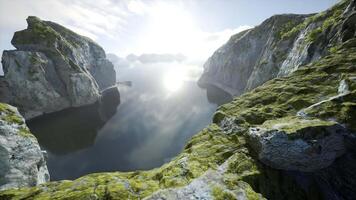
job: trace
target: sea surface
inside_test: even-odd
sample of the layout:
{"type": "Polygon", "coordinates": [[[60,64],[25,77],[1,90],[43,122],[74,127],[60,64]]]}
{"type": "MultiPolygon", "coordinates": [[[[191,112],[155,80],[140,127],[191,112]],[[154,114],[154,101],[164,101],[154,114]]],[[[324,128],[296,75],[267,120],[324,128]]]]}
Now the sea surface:
{"type": "Polygon", "coordinates": [[[37,138],[42,148],[47,151],[47,163],[51,176],[51,180],[75,179],[86,174],[98,172],[142,170],[156,168],[169,161],[181,151],[188,140],[211,122],[211,118],[218,105],[231,100],[230,96],[217,88],[209,87],[208,91],[199,87],[196,82],[198,74],[193,67],[189,67],[179,64],[152,63],[152,64],[138,65],[119,69],[117,73],[118,82],[130,81],[133,85],[118,84],[121,100],[116,112],[108,121],[102,121],[97,113],[97,105],[74,108],[46,115],[27,122],[31,130],[37,138]]]}

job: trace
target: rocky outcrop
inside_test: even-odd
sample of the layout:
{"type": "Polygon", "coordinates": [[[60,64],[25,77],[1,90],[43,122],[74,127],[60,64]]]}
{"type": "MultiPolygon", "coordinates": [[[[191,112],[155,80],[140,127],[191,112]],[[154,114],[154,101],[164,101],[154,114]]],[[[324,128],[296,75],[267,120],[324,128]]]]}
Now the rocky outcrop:
{"type": "Polygon", "coordinates": [[[226,161],[215,170],[209,170],[201,176],[193,181],[187,185],[183,187],[175,188],[171,189],[161,190],[146,198],[143,200],[155,200],[159,199],[172,200],[200,199],[208,200],[223,199],[231,199],[246,200],[253,199],[260,200],[264,199],[261,194],[254,192],[251,187],[247,184],[243,182],[239,182],[237,188],[231,188],[227,187],[224,183],[224,173],[226,173],[228,169],[229,162],[235,158],[232,157],[226,161]]]}
{"type": "Polygon", "coordinates": [[[356,184],[352,170],[356,159],[354,144],[349,145],[345,138],[356,138],[353,120],[356,109],[356,82],[353,77],[356,73],[356,43],[349,41],[341,46],[332,54],[323,58],[308,66],[301,67],[287,77],[274,79],[235,99],[231,102],[220,106],[214,117],[213,123],[192,137],[178,156],[159,168],[146,171],[100,173],[87,175],[72,181],[51,182],[31,189],[25,188],[0,192],[0,198],[19,199],[30,196],[36,199],[109,199],[131,199],[188,198],[243,199],[247,197],[253,198],[282,199],[353,199],[356,195],[354,188],[356,184]],[[335,96],[346,93],[345,97],[332,100],[306,110],[306,116],[296,116],[299,111],[335,96]],[[250,130],[257,127],[266,130],[271,130],[271,137],[264,137],[269,131],[263,131],[254,141],[250,130]],[[266,141],[274,142],[276,138],[283,146],[269,145],[266,141]],[[267,150],[272,153],[273,157],[260,153],[267,150]],[[292,169],[297,171],[292,172],[280,169],[292,169]],[[292,161],[296,161],[296,166],[292,166],[292,161]],[[297,149],[299,143],[302,148],[297,149]]]}
{"type": "MultiPolygon", "coordinates": [[[[356,101],[356,38],[352,37],[333,47],[329,54],[307,65],[298,67],[287,76],[275,78],[219,107],[213,118],[213,122],[191,138],[180,154],[161,167],[145,171],[125,172],[109,172],[90,174],[72,181],[51,182],[40,186],[0,192],[0,199],[25,199],[29,197],[36,199],[175,199],[259,199],[319,199],[340,199],[353,200],[356,196],[356,182],[354,170],[356,161],[355,145],[356,131],[355,123],[356,101]]],[[[318,32],[315,37],[321,36],[323,32],[318,32]]]]}
{"type": "Polygon", "coordinates": [[[200,78],[199,83],[203,87],[207,85],[214,85],[228,92],[233,96],[237,96],[256,87],[273,78],[286,76],[302,66],[317,60],[333,51],[335,46],[341,42],[353,37],[355,33],[354,22],[355,15],[354,4],[349,4],[350,1],[343,1],[328,10],[319,14],[309,15],[278,15],[271,17],[255,28],[239,33],[231,37],[229,41],[221,47],[208,59],[204,65],[204,72],[200,78]]]}
{"type": "Polygon", "coordinates": [[[344,137],[348,135],[348,131],[340,125],[334,122],[323,121],[316,119],[304,119],[296,117],[289,117],[280,119],[267,121],[259,127],[250,128],[248,132],[248,136],[251,141],[252,146],[258,155],[258,159],[270,166],[277,169],[310,172],[325,168],[331,165],[335,160],[346,152],[346,148],[344,142],[344,137]]]}
{"type": "Polygon", "coordinates": [[[22,116],[18,112],[16,108],[6,104],[0,103],[0,190],[28,186],[34,186],[49,181],[49,175],[44,157],[36,139],[29,131],[22,116]]]}
{"type": "Polygon", "coordinates": [[[8,102],[18,107],[20,112],[28,119],[38,116],[44,113],[48,113],[64,109],[70,107],[76,107],[94,103],[100,99],[100,91],[115,84],[116,80],[113,65],[106,59],[104,50],[94,42],[88,38],[79,35],[55,23],[47,21],[43,21],[36,17],[27,17],[28,28],[15,33],[11,43],[15,46],[17,50],[3,51],[2,62],[4,70],[4,80],[8,85],[8,89],[10,92],[8,102]]]}

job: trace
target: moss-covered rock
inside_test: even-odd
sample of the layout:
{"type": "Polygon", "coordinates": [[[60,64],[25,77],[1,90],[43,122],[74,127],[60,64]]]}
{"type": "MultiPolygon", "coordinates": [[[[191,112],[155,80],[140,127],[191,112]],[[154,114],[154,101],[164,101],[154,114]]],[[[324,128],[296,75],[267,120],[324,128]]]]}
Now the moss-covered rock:
{"type": "MultiPolygon", "coordinates": [[[[319,157],[324,148],[331,149],[344,142],[340,136],[347,130],[348,136],[354,136],[355,90],[354,77],[356,77],[356,43],[352,39],[334,48],[333,52],[319,60],[299,68],[288,76],[274,79],[236,98],[232,102],[220,106],[214,117],[213,123],[191,138],[181,153],[169,162],[158,168],[146,171],[101,173],[90,174],[73,181],[65,181],[51,182],[35,187],[15,189],[0,192],[0,198],[7,199],[133,199],[152,198],[178,194],[177,191],[192,191],[191,195],[195,194],[193,189],[195,184],[202,183],[204,189],[202,195],[206,194],[208,198],[225,199],[233,198],[248,199],[319,199],[323,197],[323,190],[316,183],[301,185],[290,173],[280,169],[290,169],[280,165],[273,165],[260,158],[261,145],[254,146],[249,130],[257,128],[279,132],[286,141],[307,143],[311,148],[301,152],[301,160],[311,156],[319,157]],[[323,144],[322,149],[313,146],[314,140],[318,141],[331,136],[338,137],[323,144]],[[338,98],[333,98],[340,95],[339,86],[344,79],[348,84],[349,93],[344,93],[338,98]],[[237,131],[226,131],[230,127],[238,127],[237,131]],[[201,180],[214,180],[210,185],[201,180]],[[302,110],[307,114],[297,116],[302,110]],[[327,132],[335,129],[342,132],[327,132]],[[340,128],[339,124],[347,124],[340,128]]],[[[338,177],[330,180],[338,180],[338,184],[343,184],[348,188],[352,182],[347,174],[337,174],[338,177]]],[[[330,165],[336,155],[327,165],[321,166],[315,162],[309,162],[311,171],[330,165]]],[[[283,153],[274,154],[275,159],[283,158],[283,153]]],[[[304,164],[292,169],[303,171],[304,164]]],[[[343,190],[337,190],[339,195],[344,197],[343,190]]],[[[248,32],[233,38],[237,40],[248,32]]],[[[349,189],[347,195],[356,195],[349,189]]],[[[341,148],[340,152],[347,151],[341,148]]],[[[285,150],[290,147],[286,145],[285,150]]]]}
{"type": "Polygon", "coordinates": [[[6,102],[17,106],[22,114],[27,120],[43,114],[57,111],[72,107],[77,107],[90,104],[100,100],[100,92],[105,89],[116,84],[115,72],[112,65],[106,58],[104,50],[97,44],[87,37],[81,36],[66,28],[58,24],[49,21],[45,21],[31,15],[27,19],[28,28],[15,33],[11,42],[16,48],[16,50],[8,50],[3,52],[2,59],[2,63],[4,70],[4,79],[8,84],[7,89],[11,91],[6,102]]]}
{"type": "Polygon", "coordinates": [[[49,180],[49,177],[47,167],[42,152],[36,139],[30,132],[25,123],[23,118],[19,113],[16,108],[4,103],[0,103],[0,190],[19,187],[34,186],[45,182],[49,180]]]}

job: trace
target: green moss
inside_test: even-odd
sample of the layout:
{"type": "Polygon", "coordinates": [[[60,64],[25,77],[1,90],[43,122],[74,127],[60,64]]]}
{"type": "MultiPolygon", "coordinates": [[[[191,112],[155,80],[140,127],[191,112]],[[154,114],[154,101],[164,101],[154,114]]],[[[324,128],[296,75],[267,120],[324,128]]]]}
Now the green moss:
{"type": "Polygon", "coordinates": [[[213,120],[212,119],[213,123],[219,124],[226,116],[226,114],[224,112],[218,111],[214,113],[213,120]]]}
{"type": "Polygon", "coordinates": [[[3,120],[9,123],[15,123],[21,125],[24,123],[22,118],[16,114],[16,113],[12,108],[5,104],[1,103],[0,104],[0,120],[3,120]]]}
{"type": "Polygon", "coordinates": [[[21,127],[19,130],[19,132],[20,136],[25,137],[34,137],[34,136],[27,127],[21,127]]]}
{"type": "Polygon", "coordinates": [[[325,121],[317,119],[304,119],[300,117],[292,116],[288,116],[290,117],[281,118],[273,120],[269,120],[263,123],[261,127],[262,128],[264,128],[268,130],[277,130],[282,131],[286,133],[290,139],[305,138],[311,139],[312,138],[316,138],[320,136],[321,134],[325,135],[330,133],[325,128],[330,127],[335,125],[338,123],[331,121],[325,121]],[[309,131],[307,130],[312,130],[313,131],[309,131]]]}
{"type": "Polygon", "coordinates": [[[296,133],[297,132],[306,128],[313,127],[321,127],[332,126],[336,124],[336,122],[319,120],[320,119],[307,119],[307,120],[300,117],[294,116],[288,116],[290,117],[281,118],[273,120],[269,120],[263,123],[261,127],[263,128],[270,129],[274,129],[283,131],[288,134],[296,133]]]}
{"type": "Polygon", "coordinates": [[[283,40],[294,37],[311,24],[311,23],[322,22],[320,26],[311,31],[307,36],[307,40],[308,42],[312,42],[316,40],[317,38],[321,33],[326,31],[331,27],[341,23],[342,19],[342,17],[341,19],[342,13],[345,9],[349,2],[349,0],[345,0],[340,2],[327,11],[319,13],[307,18],[301,23],[297,25],[290,22],[285,25],[278,34],[279,38],[283,40]]]}
{"type": "MultiPolygon", "coordinates": [[[[248,200],[256,200],[265,199],[258,193],[257,193],[252,189],[250,185],[246,184],[244,184],[244,190],[246,194],[248,200]]],[[[240,185],[242,184],[244,183],[240,183],[240,185]]]]}
{"type": "Polygon", "coordinates": [[[0,104],[0,112],[3,113],[14,113],[14,112],[7,104],[1,103],[0,104]]]}
{"type": "MultiPolygon", "coordinates": [[[[257,199],[255,192],[260,193],[268,199],[309,199],[309,193],[304,191],[288,176],[281,171],[269,168],[257,161],[253,151],[249,151],[249,147],[245,140],[243,131],[236,134],[228,135],[224,134],[218,125],[224,117],[238,119],[236,123],[244,130],[254,126],[267,125],[277,119],[284,121],[291,120],[296,123],[281,128],[289,132],[301,129],[305,126],[295,117],[298,111],[321,101],[337,95],[339,82],[345,79],[349,80],[351,93],[347,96],[321,105],[310,110],[307,114],[316,117],[327,120],[332,118],[341,123],[346,122],[350,127],[355,120],[355,84],[350,80],[355,76],[356,48],[348,43],[348,45],[343,45],[334,53],[306,66],[302,67],[287,77],[277,78],[267,82],[261,86],[236,98],[232,102],[220,106],[214,116],[213,123],[191,138],[181,153],[168,163],[158,168],[146,171],[105,173],[90,174],[73,181],[50,182],[37,187],[8,190],[0,192],[0,198],[9,198],[18,199],[30,197],[36,199],[88,199],[93,197],[119,199],[137,199],[146,197],[158,190],[186,185],[209,169],[215,169],[229,158],[227,172],[223,174],[224,178],[224,187],[215,189],[216,196],[220,198],[222,189],[236,190],[244,182],[252,187],[246,189],[249,199],[257,199]]],[[[317,120],[307,125],[315,126],[315,122],[328,125],[330,124],[321,120],[317,120]]],[[[8,112],[6,106],[0,106],[1,112],[8,112]]]]}
{"type": "Polygon", "coordinates": [[[277,40],[284,39],[282,40],[289,38],[296,36],[296,35],[302,27],[301,26],[302,23],[299,23],[295,21],[289,21],[280,28],[280,31],[277,32],[276,35],[277,40]]]}
{"type": "Polygon", "coordinates": [[[14,36],[11,42],[12,44],[17,45],[41,44],[42,45],[49,47],[53,47],[56,41],[60,40],[61,36],[54,30],[44,22],[38,18],[36,17],[30,17],[27,19],[28,25],[28,29],[26,29],[21,31],[15,32],[14,36]]]}
{"type": "Polygon", "coordinates": [[[323,103],[310,109],[305,110],[306,114],[310,116],[321,118],[326,120],[331,119],[336,120],[342,124],[346,125],[346,127],[352,130],[356,131],[356,123],[355,125],[356,117],[356,92],[354,89],[354,91],[344,97],[343,96],[343,100],[337,99],[330,100],[323,103]]]}
{"type": "Polygon", "coordinates": [[[319,27],[317,28],[312,30],[307,36],[306,41],[309,42],[314,42],[320,35],[323,31],[321,27],[319,27]]]}
{"type": "Polygon", "coordinates": [[[19,124],[23,124],[23,120],[18,116],[14,115],[8,115],[4,117],[1,118],[7,122],[19,124]]]}
{"type": "Polygon", "coordinates": [[[235,196],[229,191],[225,190],[222,188],[218,186],[214,186],[213,188],[212,186],[212,194],[215,200],[236,200],[235,196]]]}

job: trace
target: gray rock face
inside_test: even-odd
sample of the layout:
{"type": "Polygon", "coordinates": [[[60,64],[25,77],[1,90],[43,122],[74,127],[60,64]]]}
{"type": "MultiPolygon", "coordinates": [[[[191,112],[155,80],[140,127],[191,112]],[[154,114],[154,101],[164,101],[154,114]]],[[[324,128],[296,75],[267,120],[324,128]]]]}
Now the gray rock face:
{"type": "Polygon", "coordinates": [[[22,117],[18,112],[16,108],[6,104],[0,103],[0,190],[28,186],[34,186],[49,181],[49,175],[44,157],[36,139],[29,131],[22,117]]]}
{"type": "MultiPolygon", "coordinates": [[[[248,193],[249,187],[247,183],[241,182],[238,184],[238,188],[233,189],[229,189],[224,183],[224,174],[227,168],[229,160],[227,160],[215,170],[209,170],[200,177],[195,179],[189,184],[183,187],[170,189],[160,190],[150,196],[145,198],[144,200],[201,200],[211,200],[224,198],[225,199],[229,199],[246,200],[251,199],[248,193]]],[[[264,199],[261,194],[256,194],[253,198],[262,200],[264,199]]],[[[182,162],[184,166],[184,159],[182,162]]]]}
{"type": "Polygon", "coordinates": [[[94,42],[88,38],[79,35],[55,23],[41,20],[36,17],[27,17],[28,28],[15,33],[11,42],[18,50],[3,51],[2,62],[4,70],[4,81],[8,84],[8,88],[11,92],[10,97],[6,102],[10,103],[17,106],[26,119],[29,119],[43,114],[61,110],[65,108],[92,104],[100,99],[100,91],[115,84],[116,80],[116,76],[111,62],[106,59],[104,50],[94,42]]]}
{"type": "Polygon", "coordinates": [[[289,118],[265,122],[261,127],[254,128],[250,128],[248,135],[250,139],[250,143],[253,148],[258,154],[259,160],[273,168],[285,170],[294,170],[308,172],[315,171],[330,166],[335,160],[346,152],[344,141],[344,137],[347,133],[347,130],[340,125],[334,122],[328,122],[315,119],[289,118]]]}
{"type": "Polygon", "coordinates": [[[355,4],[348,1],[343,1],[332,8],[324,12],[313,15],[278,15],[271,17],[255,28],[239,33],[231,37],[229,41],[221,47],[208,59],[204,65],[204,71],[199,81],[199,85],[203,86],[210,85],[214,85],[228,92],[233,96],[237,96],[256,87],[273,78],[285,76],[296,70],[300,66],[305,65],[320,58],[328,54],[331,47],[336,45],[340,42],[355,37],[355,26],[354,19],[356,15],[354,10],[355,4]]]}

